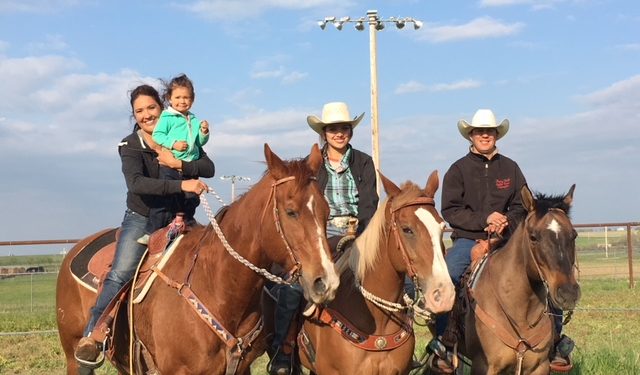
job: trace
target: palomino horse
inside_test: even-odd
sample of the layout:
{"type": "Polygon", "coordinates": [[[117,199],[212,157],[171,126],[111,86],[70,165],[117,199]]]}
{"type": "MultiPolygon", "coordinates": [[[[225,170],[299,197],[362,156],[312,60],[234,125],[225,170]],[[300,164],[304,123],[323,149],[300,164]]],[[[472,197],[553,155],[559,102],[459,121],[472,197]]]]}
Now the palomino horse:
{"type": "MultiPolygon", "coordinates": [[[[260,295],[266,271],[274,263],[281,265],[303,286],[305,297],[314,302],[323,303],[333,298],[339,282],[325,234],[328,206],[315,180],[322,157],[317,145],[313,146],[309,159],[283,162],[265,143],[265,155],[268,168],[263,178],[239,199],[230,205],[219,226],[228,244],[223,245],[211,226],[195,228],[184,236],[143,301],[133,306],[133,330],[136,342],[144,349],[143,362],[134,355],[135,366],[147,373],[174,374],[249,374],[251,362],[263,352],[250,348],[261,327],[260,295]]],[[[62,264],[57,285],[57,319],[61,341],[66,355],[68,374],[78,373],[73,353],[88,318],[89,309],[95,302],[96,294],[77,284],[69,269],[70,261],[88,241],[83,240],[70,251],[62,264]]],[[[129,373],[129,347],[116,330],[114,340],[115,353],[112,362],[121,373],[129,373]]]]}
{"type": "Polygon", "coordinates": [[[424,310],[434,313],[449,311],[454,303],[454,289],[444,260],[442,235],[445,224],[435,207],[434,196],[439,184],[437,172],[433,171],[424,190],[409,181],[400,188],[380,174],[388,198],[377,210],[367,227],[337,264],[339,270],[343,270],[336,298],[324,308],[319,308],[319,315],[305,321],[298,339],[299,347],[299,356],[303,365],[318,374],[407,374],[410,369],[415,343],[412,326],[413,321],[412,306],[406,304],[404,286],[405,274],[409,276],[413,282],[424,310]]]}
{"type": "Polygon", "coordinates": [[[576,258],[575,241],[577,234],[568,216],[576,185],[572,185],[567,195],[550,197],[538,193],[535,197],[525,185],[521,190],[523,205],[529,213],[504,246],[488,255],[473,281],[464,320],[465,328],[464,338],[460,341],[460,351],[472,361],[472,374],[494,374],[505,373],[528,374],[549,374],[549,353],[553,343],[552,319],[549,315],[549,299],[556,306],[564,310],[573,310],[580,296],[580,289],[575,277],[574,270],[576,258]]]}

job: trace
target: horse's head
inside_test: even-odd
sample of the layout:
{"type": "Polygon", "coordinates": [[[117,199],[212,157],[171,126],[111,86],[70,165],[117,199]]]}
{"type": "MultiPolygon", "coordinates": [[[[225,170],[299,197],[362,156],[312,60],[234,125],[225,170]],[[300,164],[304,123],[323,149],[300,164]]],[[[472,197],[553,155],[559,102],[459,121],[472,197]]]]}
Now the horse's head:
{"type": "MultiPolygon", "coordinates": [[[[265,216],[261,222],[263,225],[269,221],[275,224],[256,230],[262,230],[263,247],[272,260],[298,275],[306,299],[316,303],[321,303],[333,299],[339,282],[331,257],[326,235],[326,223],[329,213],[329,207],[316,181],[315,177],[323,162],[321,153],[317,145],[313,146],[309,157],[305,160],[283,161],[265,144],[265,157],[268,165],[267,178],[271,176],[271,201],[266,207],[270,220],[265,216]],[[277,230],[267,230],[273,227],[277,230]]],[[[248,216],[260,214],[255,212],[247,212],[248,216]]]]}
{"type": "Polygon", "coordinates": [[[574,308],[580,297],[580,289],[576,279],[574,271],[576,259],[575,242],[577,234],[568,216],[573,198],[575,183],[564,196],[549,197],[539,193],[534,197],[531,192],[525,185],[522,189],[522,202],[528,213],[524,223],[525,234],[531,254],[532,264],[527,264],[527,270],[530,278],[546,282],[552,300],[558,307],[568,310],[574,308]]]}
{"type": "Polygon", "coordinates": [[[425,188],[421,189],[411,182],[407,182],[400,188],[380,173],[383,185],[388,196],[387,203],[387,211],[391,216],[391,234],[389,240],[395,243],[394,250],[389,252],[396,270],[407,274],[413,281],[418,293],[424,295],[423,307],[434,313],[450,311],[454,303],[455,291],[444,258],[443,232],[445,225],[444,221],[435,207],[434,196],[439,184],[438,174],[435,170],[429,177],[425,188]]]}

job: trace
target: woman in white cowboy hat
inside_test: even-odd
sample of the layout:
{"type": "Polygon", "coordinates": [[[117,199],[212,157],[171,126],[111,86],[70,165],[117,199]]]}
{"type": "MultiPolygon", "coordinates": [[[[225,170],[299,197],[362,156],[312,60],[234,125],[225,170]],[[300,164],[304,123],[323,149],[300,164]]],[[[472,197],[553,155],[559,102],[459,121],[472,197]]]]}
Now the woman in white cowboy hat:
{"type": "MultiPolygon", "coordinates": [[[[358,223],[356,234],[361,233],[364,229],[376,210],[379,198],[376,191],[376,174],[372,158],[365,153],[353,148],[350,144],[354,129],[363,118],[364,113],[354,118],[350,116],[347,104],[342,102],[332,102],[324,105],[321,118],[312,115],[307,117],[308,124],[321,138],[324,143],[322,149],[325,163],[318,173],[318,182],[330,207],[330,215],[327,224],[327,237],[346,234],[349,221],[357,217],[358,223]]],[[[279,288],[272,345],[275,355],[270,366],[270,374],[282,375],[292,373],[291,353],[286,346],[286,336],[293,317],[297,310],[303,295],[301,289],[294,285],[290,287],[286,286],[279,288]]]]}
{"type": "MultiPolygon", "coordinates": [[[[505,136],[509,129],[509,122],[506,118],[498,124],[492,111],[488,109],[479,109],[473,117],[471,123],[464,120],[458,121],[458,129],[461,135],[470,142],[469,152],[451,165],[443,180],[441,213],[452,229],[453,246],[447,252],[446,261],[453,283],[458,287],[462,275],[471,262],[471,250],[478,240],[486,239],[488,233],[498,233],[506,239],[526,215],[526,211],[522,204],[520,190],[526,183],[525,177],[516,162],[498,152],[496,141],[505,136]]],[[[446,373],[453,370],[445,358],[439,358],[433,353],[430,365],[446,373]]],[[[448,313],[436,317],[436,340],[444,333],[448,320],[448,313]]],[[[433,348],[437,345],[431,344],[427,346],[433,348]]]]}

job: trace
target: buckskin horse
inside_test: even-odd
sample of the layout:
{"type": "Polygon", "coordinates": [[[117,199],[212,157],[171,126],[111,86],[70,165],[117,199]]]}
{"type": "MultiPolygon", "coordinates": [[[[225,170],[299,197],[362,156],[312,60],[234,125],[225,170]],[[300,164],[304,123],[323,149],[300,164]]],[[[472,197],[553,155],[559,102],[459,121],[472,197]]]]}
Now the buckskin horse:
{"type": "Polygon", "coordinates": [[[409,372],[414,350],[413,317],[411,304],[405,298],[404,280],[406,274],[412,280],[423,309],[435,313],[447,311],[452,308],[454,300],[454,289],[444,260],[442,235],[445,224],[435,207],[434,196],[440,182],[435,170],[430,176],[424,190],[408,181],[400,188],[381,174],[379,174],[388,197],[379,207],[364,231],[336,264],[341,271],[341,279],[336,298],[324,307],[319,307],[317,315],[305,321],[298,337],[299,356],[303,365],[318,374],[405,374],[409,372]]]}
{"type": "Polygon", "coordinates": [[[457,301],[453,311],[457,311],[459,306],[469,306],[463,310],[464,318],[464,336],[459,338],[460,352],[472,361],[471,374],[495,374],[504,373],[527,374],[549,374],[549,353],[554,341],[554,331],[549,309],[549,302],[564,310],[574,310],[580,296],[580,289],[575,277],[574,269],[576,260],[575,241],[577,234],[568,215],[573,200],[574,184],[564,196],[533,195],[525,185],[521,192],[523,204],[528,213],[504,246],[488,254],[479,268],[461,305],[457,301]]]}
{"type": "MultiPolygon", "coordinates": [[[[333,298],[339,279],[332,262],[325,232],[329,208],[314,178],[323,161],[317,145],[313,146],[308,160],[283,161],[264,144],[267,170],[261,180],[239,199],[229,206],[218,225],[229,244],[224,245],[211,225],[197,227],[185,234],[142,302],[133,305],[132,339],[141,353],[130,355],[129,334],[126,329],[112,333],[114,354],[111,361],[120,373],[130,373],[134,367],[137,373],[183,374],[249,374],[251,362],[263,351],[251,346],[262,328],[260,297],[266,271],[274,263],[283,266],[303,286],[305,297],[319,304],[333,298]]],[[[89,245],[95,235],[79,242],[66,256],[61,267],[57,285],[57,320],[60,337],[67,361],[67,374],[75,374],[78,370],[73,353],[88,318],[89,308],[95,303],[96,293],[80,285],[70,269],[70,263],[81,250],[89,245]]]]}

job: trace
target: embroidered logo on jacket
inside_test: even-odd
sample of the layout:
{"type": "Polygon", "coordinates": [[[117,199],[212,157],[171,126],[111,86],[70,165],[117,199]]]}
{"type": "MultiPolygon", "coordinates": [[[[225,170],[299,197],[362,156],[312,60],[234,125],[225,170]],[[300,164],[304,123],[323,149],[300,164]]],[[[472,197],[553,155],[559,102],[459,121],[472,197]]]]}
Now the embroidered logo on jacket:
{"type": "Polygon", "coordinates": [[[496,179],[496,187],[499,189],[506,189],[510,188],[511,183],[510,178],[505,178],[507,179],[496,179]]]}

